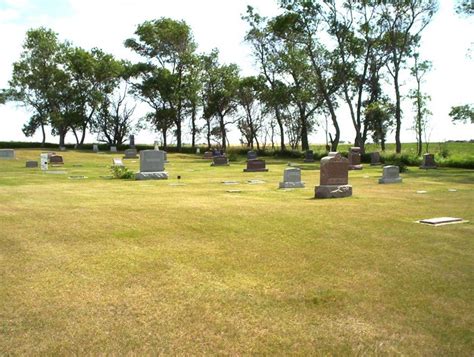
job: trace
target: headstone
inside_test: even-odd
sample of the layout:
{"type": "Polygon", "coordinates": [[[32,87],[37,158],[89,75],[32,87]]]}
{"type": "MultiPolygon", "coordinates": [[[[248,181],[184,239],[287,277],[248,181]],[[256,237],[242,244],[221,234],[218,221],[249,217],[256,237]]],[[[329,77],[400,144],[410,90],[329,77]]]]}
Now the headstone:
{"type": "Polygon", "coordinates": [[[115,146],[110,146],[110,152],[117,152],[117,147],[115,146]]]}
{"type": "Polygon", "coordinates": [[[166,163],[170,162],[167,160],[167,152],[165,151],[163,151],[164,155],[164,162],[166,163]]]}
{"type": "Polygon", "coordinates": [[[93,144],[93,152],[99,152],[99,148],[97,144],[93,144]]]}
{"type": "Polygon", "coordinates": [[[204,154],[203,160],[204,159],[213,159],[213,152],[211,151],[206,151],[204,154]]]}
{"type": "Polygon", "coordinates": [[[200,154],[200,148],[196,148],[196,154],[200,154]]]}
{"type": "Polygon", "coordinates": [[[129,148],[131,149],[127,149],[124,151],[125,157],[124,155],[123,159],[136,159],[138,158],[137,154],[137,150],[134,148],[129,148]]]}
{"type": "Polygon", "coordinates": [[[213,163],[212,161],[211,166],[229,166],[228,158],[225,156],[214,156],[213,159],[213,163]]]}
{"type": "Polygon", "coordinates": [[[26,166],[24,167],[29,168],[38,168],[38,162],[36,161],[26,161],[26,166]]]}
{"type": "Polygon", "coordinates": [[[158,152],[159,148],[159,143],[160,142],[156,141],[154,143],[154,150],[157,150],[158,152]]]}
{"type": "Polygon", "coordinates": [[[372,152],[371,155],[371,166],[381,165],[380,158],[380,153],[378,152],[372,152]]]}
{"type": "Polygon", "coordinates": [[[0,149],[0,159],[15,159],[15,153],[14,149],[0,149]]]}
{"type": "Polygon", "coordinates": [[[390,166],[384,166],[383,169],[383,177],[379,179],[379,184],[397,183],[401,183],[402,179],[399,175],[400,170],[398,166],[388,165],[390,166]]]}
{"type": "Polygon", "coordinates": [[[63,157],[60,155],[51,155],[49,158],[49,163],[54,166],[55,165],[62,165],[64,164],[63,157]]]}
{"type": "Polygon", "coordinates": [[[163,151],[157,150],[141,150],[140,153],[140,172],[135,175],[136,180],[159,179],[168,179],[168,173],[164,170],[165,156],[163,151]]]}
{"type": "Polygon", "coordinates": [[[348,154],[349,166],[349,170],[362,170],[363,166],[361,164],[361,151],[360,147],[351,147],[349,152],[348,154]]]}
{"type": "Polygon", "coordinates": [[[313,150],[307,150],[305,153],[305,155],[304,162],[309,163],[310,163],[315,161],[314,156],[313,150]]]}
{"type": "Polygon", "coordinates": [[[247,154],[247,160],[253,160],[257,159],[257,153],[254,151],[248,151],[247,154]]]}
{"type": "Polygon", "coordinates": [[[129,138],[130,148],[134,149],[135,147],[135,139],[134,135],[130,135],[129,138]]]}
{"type": "Polygon", "coordinates": [[[259,159],[256,159],[252,160],[248,160],[247,163],[247,168],[242,171],[246,172],[267,172],[268,170],[266,167],[266,165],[265,160],[259,159]]]}
{"type": "Polygon", "coordinates": [[[349,164],[348,159],[343,157],[338,153],[336,153],[332,156],[327,156],[321,159],[320,172],[320,186],[315,186],[315,198],[339,198],[352,196],[352,186],[348,184],[348,174],[349,164]]]}
{"type": "Polygon", "coordinates": [[[436,163],[435,162],[434,155],[432,154],[427,153],[423,155],[423,159],[420,169],[436,169],[437,167],[436,163]]]}
{"type": "Polygon", "coordinates": [[[40,160],[41,170],[45,171],[48,170],[49,156],[49,154],[47,153],[41,153],[40,156],[40,160]]]}
{"type": "Polygon", "coordinates": [[[113,158],[112,163],[113,166],[118,166],[123,167],[124,165],[122,161],[122,159],[118,158],[113,158]]]}
{"type": "Polygon", "coordinates": [[[222,156],[223,154],[223,152],[222,151],[218,149],[214,149],[212,152],[214,158],[215,157],[222,156]]]}
{"type": "Polygon", "coordinates": [[[66,147],[62,146],[59,147],[60,151],[66,151],[66,147]]]}
{"type": "Polygon", "coordinates": [[[301,182],[301,170],[298,168],[285,168],[283,178],[283,182],[279,182],[279,188],[304,188],[304,182],[301,182]]]}

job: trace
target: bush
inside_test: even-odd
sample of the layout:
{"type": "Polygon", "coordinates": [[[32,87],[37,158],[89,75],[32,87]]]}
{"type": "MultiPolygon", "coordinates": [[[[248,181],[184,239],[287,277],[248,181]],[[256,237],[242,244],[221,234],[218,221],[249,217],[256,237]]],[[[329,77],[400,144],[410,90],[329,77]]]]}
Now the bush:
{"type": "Polygon", "coordinates": [[[134,173],[130,170],[124,166],[116,166],[114,165],[110,167],[111,175],[112,173],[113,178],[120,179],[133,179],[134,177],[134,173]]]}

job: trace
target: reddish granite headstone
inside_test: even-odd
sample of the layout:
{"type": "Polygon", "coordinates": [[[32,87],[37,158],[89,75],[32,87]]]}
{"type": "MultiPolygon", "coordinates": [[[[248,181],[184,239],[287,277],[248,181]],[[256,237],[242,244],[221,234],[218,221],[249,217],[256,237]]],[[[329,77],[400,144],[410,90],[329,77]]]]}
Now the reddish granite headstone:
{"type": "Polygon", "coordinates": [[[256,159],[252,160],[248,160],[247,163],[247,168],[242,171],[246,172],[262,172],[267,171],[265,160],[259,159],[256,159]]]}
{"type": "Polygon", "coordinates": [[[49,157],[49,161],[51,165],[60,165],[64,164],[63,157],[59,155],[52,155],[49,157]]]}
{"type": "Polygon", "coordinates": [[[349,168],[351,170],[360,170],[362,169],[361,160],[361,151],[360,147],[351,147],[349,153],[348,152],[349,168]]]}
{"type": "Polygon", "coordinates": [[[320,186],[316,186],[315,191],[315,198],[334,198],[347,197],[352,195],[352,186],[348,185],[348,177],[349,163],[347,159],[343,157],[338,153],[322,158],[321,160],[320,173],[320,186]]]}

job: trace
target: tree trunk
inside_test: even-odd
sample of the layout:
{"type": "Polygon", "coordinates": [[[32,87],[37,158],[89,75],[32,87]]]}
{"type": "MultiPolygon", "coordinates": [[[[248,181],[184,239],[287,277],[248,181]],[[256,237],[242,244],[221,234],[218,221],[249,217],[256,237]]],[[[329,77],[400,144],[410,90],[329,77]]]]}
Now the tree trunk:
{"type": "Polygon", "coordinates": [[[197,129],[196,131],[196,106],[194,103],[192,107],[191,119],[191,123],[192,127],[191,131],[192,137],[192,142],[191,144],[192,148],[195,148],[195,143],[197,129]]]}
{"type": "Polygon", "coordinates": [[[280,134],[280,151],[284,151],[286,150],[284,138],[284,130],[283,123],[282,123],[280,110],[277,108],[275,108],[275,114],[278,126],[279,126],[280,134]]]}
{"type": "Polygon", "coordinates": [[[42,135],[42,140],[41,147],[44,147],[45,145],[46,136],[45,132],[45,128],[43,123],[39,124],[41,125],[42,135]]]}
{"type": "Polygon", "coordinates": [[[401,144],[400,140],[401,124],[401,103],[399,87],[398,80],[398,71],[399,70],[395,69],[394,78],[394,82],[396,98],[396,108],[395,113],[396,123],[395,142],[396,140],[396,152],[397,154],[401,153],[401,144]]]}
{"type": "Polygon", "coordinates": [[[226,143],[226,135],[225,126],[224,117],[220,112],[219,114],[219,119],[220,129],[222,138],[222,148],[225,152],[227,146],[226,143]]]}

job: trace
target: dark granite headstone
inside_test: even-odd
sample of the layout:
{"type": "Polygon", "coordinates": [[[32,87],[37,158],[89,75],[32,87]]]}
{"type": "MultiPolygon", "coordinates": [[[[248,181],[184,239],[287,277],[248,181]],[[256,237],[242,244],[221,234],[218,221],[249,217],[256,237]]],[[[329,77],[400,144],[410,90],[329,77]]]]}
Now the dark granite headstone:
{"type": "Polygon", "coordinates": [[[135,147],[135,139],[134,135],[130,135],[129,138],[130,148],[134,149],[135,147]]]}
{"type": "Polygon", "coordinates": [[[28,168],[38,168],[38,162],[36,161],[26,161],[26,163],[25,167],[28,168]]]}
{"type": "Polygon", "coordinates": [[[422,163],[420,167],[422,169],[436,169],[437,167],[436,163],[435,162],[434,155],[432,154],[427,153],[423,155],[423,159],[422,163]]]}
{"type": "Polygon", "coordinates": [[[372,152],[371,155],[371,165],[374,166],[379,165],[381,164],[380,159],[380,153],[378,152],[372,152]]]}
{"type": "Polygon", "coordinates": [[[204,154],[203,160],[204,159],[211,159],[212,161],[213,157],[213,152],[211,151],[206,151],[204,154]]]}
{"type": "Polygon", "coordinates": [[[247,172],[265,172],[269,170],[266,167],[266,165],[265,160],[259,159],[255,159],[253,160],[248,160],[247,163],[247,168],[242,171],[247,172]]]}
{"type": "Polygon", "coordinates": [[[314,156],[313,150],[307,150],[305,153],[305,154],[304,162],[311,163],[309,162],[313,162],[315,161],[314,156]]]}
{"type": "Polygon", "coordinates": [[[213,164],[212,162],[211,166],[227,166],[229,165],[228,158],[225,156],[214,156],[213,159],[213,164]]]}

